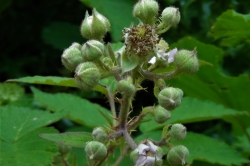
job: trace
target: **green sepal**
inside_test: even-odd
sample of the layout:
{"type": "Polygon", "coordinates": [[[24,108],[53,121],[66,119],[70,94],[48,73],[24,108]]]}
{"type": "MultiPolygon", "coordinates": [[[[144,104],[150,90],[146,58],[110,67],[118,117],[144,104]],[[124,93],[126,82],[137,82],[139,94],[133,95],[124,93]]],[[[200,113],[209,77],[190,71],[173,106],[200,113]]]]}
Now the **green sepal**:
{"type": "Polygon", "coordinates": [[[129,57],[124,51],[122,54],[121,65],[122,69],[122,73],[124,73],[130,71],[134,69],[139,65],[140,59],[138,55],[134,54],[131,54],[129,57]]]}

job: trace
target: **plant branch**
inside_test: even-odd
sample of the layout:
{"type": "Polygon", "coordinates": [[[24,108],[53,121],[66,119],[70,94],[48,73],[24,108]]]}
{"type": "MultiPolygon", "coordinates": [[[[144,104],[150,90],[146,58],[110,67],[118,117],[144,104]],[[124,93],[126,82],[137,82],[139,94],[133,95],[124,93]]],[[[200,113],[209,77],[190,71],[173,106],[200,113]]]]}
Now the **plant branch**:
{"type": "Polygon", "coordinates": [[[107,95],[111,111],[113,118],[113,126],[116,126],[116,120],[117,116],[116,115],[116,111],[114,99],[114,95],[111,93],[110,88],[108,85],[106,88],[108,92],[108,95],[107,95]]]}
{"type": "Polygon", "coordinates": [[[180,74],[181,73],[176,70],[173,71],[169,73],[165,74],[160,74],[149,72],[145,70],[141,70],[140,72],[142,76],[149,80],[150,80],[154,81],[160,79],[160,78],[162,79],[166,79],[164,80],[169,79],[171,79],[176,76],[180,74]]]}

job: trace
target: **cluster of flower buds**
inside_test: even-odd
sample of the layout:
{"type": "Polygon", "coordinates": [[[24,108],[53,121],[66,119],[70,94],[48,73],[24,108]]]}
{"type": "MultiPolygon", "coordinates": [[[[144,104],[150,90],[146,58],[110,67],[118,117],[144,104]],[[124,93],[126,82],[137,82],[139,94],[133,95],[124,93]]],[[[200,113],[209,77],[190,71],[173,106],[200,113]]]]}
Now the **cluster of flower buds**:
{"type": "Polygon", "coordinates": [[[153,144],[150,140],[147,140],[143,143],[139,144],[137,148],[133,151],[131,152],[130,156],[132,160],[135,164],[135,166],[161,166],[163,161],[162,160],[163,154],[163,150],[159,147],[153,144]]]}

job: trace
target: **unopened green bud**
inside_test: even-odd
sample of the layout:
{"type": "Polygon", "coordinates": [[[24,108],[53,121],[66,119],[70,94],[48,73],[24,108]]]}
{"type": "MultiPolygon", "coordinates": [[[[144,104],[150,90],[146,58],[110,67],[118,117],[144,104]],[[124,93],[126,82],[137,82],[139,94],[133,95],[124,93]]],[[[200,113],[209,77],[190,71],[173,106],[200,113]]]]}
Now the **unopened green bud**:
{"type": "Polygon", "coordinates": [[[78,48],[71,46],[70,47],[66,49],[63,53],[61,57],[61,60],[66,69],[70,70],[71,71],[75,70],[76,66],[82,62],[83,62],[81,55],[81,51],[78,48]]]}
{"type": "Polygon", "coordinates": [[[106,57],[102,59],[102,61],[106,66],[110,67],[110,68],[114,66],[114,65],[111,58],[107,57],[106,57]]]}
{"type": "Polygon", "coordinates": [[[90,90],[97,85],[100,79],[101,75],[97,67],[94,63],[90,62],[85,62],[78,65],[75,71],[75,80],[77,87],[78,87],[84,90],[90,90]]]}
{"type": "Polygon", "coordinates": [[[122,80],[118,82],[117,88],[118,92],[120,92],[122,95],[127,96],[132,96],[135,92],[136,90],[134,85],[128,80],[122,80]]]}
{"type": "Polygon", "coordinates": [[[83,37],[89,39],[93,39],[102,40],[104,36],[110,29],[110,24],[107,18],[102,15],[96,11],[95,7],[92,12],[93,15],[91,16],[89,16],[88,12],[86,12],[85,17],[82,23],[81,28],[81,33],[83,37]]]}
{"type": "Polygon", "coordinates": [[[140,0],[134,7],[133,12],[133,16],[138,18],[145,24],[149,24],[151,25],[155,23],[155,19],[158,14],[159,7],[158,3],[154,0],[140,0]]]}
{"type": "Polygon", "coordinates": [[[163,107],[168,110],[172,110],[179,106],[181,104],[181,100],[183,96],[183,91],[180,89],[178,88],[168,87],[166,88],[165,88],[161,91],[160,92],[158,95],[158,99],[159,105],[163,107]]]}
{"type": "Polygon", "coordinates": [[[162,13],[162,21],[165,25],[170,26],[176,26],[180,21],[180,13],[178,8],[172,7],[168,7],[164,9],[162,13]]]}
{"type": "Polygon", "coordinates": [[[157,106],[154,110],[153,114],[154,116],[155,121],[158,123],[163,123],[170,118],[171,118],[171,113],[167,110],[164,108],[160,106],[157,106]]]}
{"type": "Polygon", "coordinates": [[[170,165],[173,166],[177,166],[184,165],[186,161],[187,156],[188,158],[189,153],[188,149],[184,146],[183,145],[179,145],[177,146],[176,146],[170,149],[170,150],[167,155],[167,159],[170,165]]]}
{"type": "Polygon", "coordinates": [[[176,124],[172,125],[170,132],[172,137],[173,138],[178,141],[181,140],[183,140],[185,138],[186,134],[186,127],[181,124],[176,124]]]}
{"type": "Polygon", "coordinates": [[[178,71],[183,72],[190,74],[192,74],[198,71],[199,67],[199,62],[197,56],[197,51],[195,50],[191,51],[187,50],[181,50],[176,53],[174,58],[174,62],[176,66],[178,71]]]}
{"type": "Polygon", "coordinates": [[[84,61],[92,61],[97,59],[101,57],[104,53],[104,44],[96,40],[90,40],[88,41],[83,45],[81,49],[82,57],[84,61]]]}
{"type": "Polygon", "coordinates": [[[68,155],[71,150],[71,146],[60,144],[59,145],[59,153],[63,156],[67,155],[67,153],[68,155]]]}
{"type": "Polygon", "coordinates": [[[99,127],[96,127],[92,132],[93,139],[100,142],[104,142],[106,138],[107,134],[106,133],[103,129],[104,128],[99,127]]]}
{"type": "Polygon", "coordinates": [[[78,43],[76,42],[75,42],[71,44],[73,45],[69,46],[72,47],[79,49],[80,51],[82,46],[78,43]]]}
{"type": "Polygon", "coordinates": [[[100,143],[102,142],[95,141],[91,141],[87,143],[85,149],[85,151],[87,155],[90,158],[88,159],[95,160],[102,160],[106,157],[107,153],[107,149],[104,144],[100,143]]]}

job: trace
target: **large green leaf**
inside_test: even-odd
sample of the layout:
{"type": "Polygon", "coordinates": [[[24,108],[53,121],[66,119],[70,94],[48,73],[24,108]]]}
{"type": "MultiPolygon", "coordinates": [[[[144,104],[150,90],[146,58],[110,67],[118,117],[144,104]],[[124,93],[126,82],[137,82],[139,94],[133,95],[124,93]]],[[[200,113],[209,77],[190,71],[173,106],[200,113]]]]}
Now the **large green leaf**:
{"type": "MultiPolygon", "coordinates": [[[[217,140],[200,134],[189,132],[188,132],[186,137],[184,140],[177,142],[178,141],[173,141],[171,142],[175,145],[185,145],[188,149],[190,153],[187,162],[191,162],[195,160],[199,160],[209,162],[214,164],[229,165],[241,165],[244,163],[246,163],[250,161],[242,157],[239,153],[234,150],[229,146],[223,142],[221,142],[217,140]]],[[[142,134],[141,136],[137,137],[137,140],[140,140],[148,138],[152,138],[155,140],[160,140],[161,136],[161,131],[153,131],[155,132],[150,132],[142,134]]]]}
{"type": "Polygon", "coordinates": [[[62,50],[66,49],[67,48],[74,42],[83,43],[84,39],[81,37],[80,32],[80,24],[79,26],[66,22],[55,22],[42,29],[42,37],[45,42],[46,43],[51,45],[55,48],[62,50]]]}
{"type": "Polygon", "coordinates": [[[10,101],[12,102],[18,100],[20,98],[24,95],[24,88],[23,88],[16,84],[8,83],[0,83],[0,106],[1,104],[1,103],[10,101]]]}
{"type": "Polygon", "coordinates": [[[39,134],[44,133],[53,133],[57,132],[54,128],[40,128],[40,127],[48,125],[58,120],[62,117],[59,112],[53,114],[48,112],[37,110],[31,110],[27,108],[8,106],[4,107],[0,108],[1,115],[0,120],[0,154],[0,165],[7,166],[20,166],[25,165],[29,166],[38,165],[47,165],[52,162],[53,157],[57,154],[57,145],[54,143],[45,140],[39,137],[39,134]]]}
{"type": "Polygon", "coordinates": [[[237,77],[226,76],[220,72],[219,65],[220,67],[219,61],[220,62],[223,55],[223,51],[217,47],[207,44],[198,41],[190,37],[185,37],[174,44],[170,47],[176,47],[180,49],[186,49],[193,50],[196,46],[198,53],[198,58],[206,61],[213,64],[215,67],[207,66],[202,66],[198,72],[194,75],[188,75],[184,74],[179,77],[169,81],[168,83],[171,85],[182,89],[186,95],[197,98],[205,100],[210,100],[217,103],[236,110],[246,110],[250,111],[249,103],[250,85],[250,81],[249,76],[245,75],[241,75],[237,77]],[[242,87],[245,90],[241,90],[242,87]]]}
{"type": "MultiPolygon", "coordinates": [[[[58,145],[54,143],[41,138],[39,136],[40,133],[53,133],[57,132],[55,129],[51,128],[39,128],[28,133],[21,138],[18,139],[13,142],[6,142],[2,140],[1,139],[0,146],[0,165],[3,166],[24,166],[44,165],[48,165],[53,161],[53,157],[58,153],[57,146],[58,145]]],[[[11,127],[7,129],[11,130],[11,127]]]]}
{"type": "Polygon", "coordinates": [[[0,108],[1,116],[1,127],[0,125],[1,131],[1,139],[5,142],[15,142],[25,135],[34,130],[41,127],[46,126],[55,122],[59,120],[65,116],[64,112],[56,113],[51,113],[46,111],[38,110],[32,110],[28,108],[22,107],[9,106],[5,106],[0,108]]]}
{"type": "Polygon", "coordinates": [[[71,146],[73,147],[84,148],[87,142],[93,140],[91,133],[83,132],[66,132],[68,133],[64,133],[56,134],[58,133],[46,134],[40,134],[41,137],[46,139],[57,143],[60,144],[71,146]]]}
{"type": "Polygon", "coordinates": [[[246,15],[238,13],[233,10],[228,10],[225,12],[221,14],[217,19],[211,30],[212,36],[216,39],[221,39],[221,45],[226,46],[234,46],[243,42],[245,42],[250,39],[250,14],[246,15]]]}
{"type": "Polygon", "coordinates": [[[137,23],[138,21],[133,17],[132,16],[132,11],[134,3],[132,0],[121,1],[113,0],[79,0],[82,2],[86,5],[92,8],[96,8],[98,12],[99,12],[106,17],[110,21],[111,25],[111,34],[113,42],[116,41],[120,41],[122,38],[122,30],[126,27],[130,27],[131,23],[137,23]]]}
{"type": "MultiPolygon", "coordinates": [[[[73,78],[69,78],[53,76],[32,76],[34,77],[27,76],[29,77],[25,77],[17,79],[9,79],[8,82],[20,82],[36,84],[50,85],[57,86],[73,87],[77,87],[73,78]]],[[[106,95],[107,95],[107,90],[103,87],[99,85],[96,86],[92,89],[94,90],[102,93],[106,95]]]]}
{"type": "Polygon", "coordinates": [[[74,121],[83,125],[85,125],[92,128],[98,126],[104,126],[110,124],[111,120],[111,116],[109,115],[109,111],[106,109],[97,104],[94,104],[85,99],[83,99],[73,95],[61,93],[55,94],[51,94],[42,92],[37,89],[33,88],[32,89],[34,96],[35,100],[45,106],[49,109],[55,112],[67,111],[68,115],[67,115],[70,120],[74,121]],[[100,114],[102,113],[106,115],[106,117],[110,117],[109,121],[105,120],[107,119],[100,114]]]}
{"type": "Polygon", "coordinates": [[[247,116],[250,118],[250,114],[246,112],[242,112],[236,111],[232,109],[226,108],[221,105],[215,103],[210,101],[202,101],[198,99],[188,97],[184,97],[182,102],[181,105],[171,112],[171,118],[164,123],[163,124],[159,124],[155,122],[152,116],[148,116],[144,118],[146,119],[150,119],[150,120],[140,124],[140,129],[142,132],[146,132],[162,128],[168,124],[179,123],[189,123],[210,120],[223,118],[231,116],[238,116],[242,115],[247,116]]]}

